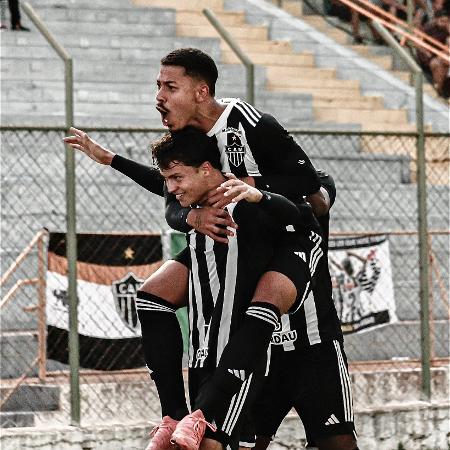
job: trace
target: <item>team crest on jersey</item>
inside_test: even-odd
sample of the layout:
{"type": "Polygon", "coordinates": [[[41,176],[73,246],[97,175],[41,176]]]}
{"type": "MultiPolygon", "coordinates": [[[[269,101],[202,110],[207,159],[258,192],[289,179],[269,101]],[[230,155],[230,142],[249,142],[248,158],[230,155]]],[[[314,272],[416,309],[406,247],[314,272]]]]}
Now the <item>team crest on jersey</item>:
{"type": "Polygon", "coordinates": [[[225,148],[225,152],[230,163],[231,164],[236,167],[240,166],[244,160],[245,154],[245,143],[241,131],[232,127],[228,127],[222,131],[227,134],[227,143],[225,148]]]}
{"type": "Polygon", "coordinates": [[[135,304],[137,291],[144,281],[144,280],[137,278],[131,271],[123,277],[123,278],[112,283],[112,289],[116,310],[125,325],[133,332],[137,332],[139,328],[138,318],[135,304]]]}

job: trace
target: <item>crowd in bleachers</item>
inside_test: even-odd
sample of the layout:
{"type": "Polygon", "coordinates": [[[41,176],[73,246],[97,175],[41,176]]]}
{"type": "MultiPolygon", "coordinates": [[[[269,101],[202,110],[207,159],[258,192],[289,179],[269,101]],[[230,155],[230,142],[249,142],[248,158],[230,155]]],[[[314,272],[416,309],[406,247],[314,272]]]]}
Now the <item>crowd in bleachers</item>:
{"type": "MultiPolygon", "coordinates": [[[[412,25],[446,46],[450,50],[450,0],[413,0],[413,16],[412,25]]],[[[448,62],[418,45],[415,52],[418,61],[425,74],[433,84],[438,94],[446,98],[450,97],[450,74],[448,62]]],[[[364,44],[367,40],[360,32],[361,20],[366,21],[372,35],[372,39],[375,44],[383,45],[383,41],[368,19],[338,0],[325,0],[325,11],[331,15],[335,15],[351,24],[354,44],[364,44]]],[[[407,20],[408,12],[406,0],[368,0],[374,5],[389,13],[393,16],[405,21],[407,20]]]]}

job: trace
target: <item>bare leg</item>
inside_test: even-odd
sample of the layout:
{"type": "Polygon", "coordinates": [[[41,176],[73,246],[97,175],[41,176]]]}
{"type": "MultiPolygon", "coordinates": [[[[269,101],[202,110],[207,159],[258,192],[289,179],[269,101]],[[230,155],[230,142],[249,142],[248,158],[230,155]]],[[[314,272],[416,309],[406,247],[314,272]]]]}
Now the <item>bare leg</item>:
{"type": "Polygon", "coordinates": [[[271,271],[264,273],[258,283],[252,302],[265,302],[270,303],[277,307],[281,314],[285,314],[293,305],[297,296],[297,289],[291,280],[286,276],[278,272],[271,271]]]}
{"type": "Polygon", "coordinates": [[[316,441],[319,450],[358,450],[357,444],[356,440],[353,435],[337,435],[339,436],[334,436],[322,439],[317,439],[316,441]]]}
{"type": "Polygon", "coordinates": [[[162,266],[147,279],[141,287],[140,290],[159,297],[167,301],[175,307],[181,307],[187,305],[188,281],[188,268],[182,264],[174,260],[170,260],[165,262],[162,266]]]}

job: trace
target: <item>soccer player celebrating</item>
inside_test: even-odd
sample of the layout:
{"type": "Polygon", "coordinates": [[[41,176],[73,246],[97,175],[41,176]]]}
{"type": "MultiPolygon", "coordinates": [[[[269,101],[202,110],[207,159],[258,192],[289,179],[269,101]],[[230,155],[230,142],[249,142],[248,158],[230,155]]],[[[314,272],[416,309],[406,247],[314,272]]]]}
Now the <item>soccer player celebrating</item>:
{"type": "MultiPolygon", "coordinates": [[[[157,108],[161,113],[163,122],[172,132],[190,125],[202,131],[215,140],[219,151],[222,171],[230,171],[249,185],[279,193],[294,200],[307,196],[315,211],[321,212],[324,203],[319,191],[320,184],[317,174],[305,153],[271,115],[261,113],[248,104],[237,99],[218,101],[214,98],[217,69],[212,59],[201,51],[193,49],[179,49],[163,58],[158,79],[157,108]]],[[[184,395],[181,367],[182,341],[178,323],[174,314],[177,308],[185,305],[189,284],[189,272],[183,261],[189,255],[186,251],[177,258],[167,262],[143,284],[138,294],[137,306],[142,329],[145,358],[159,392],[164,419],[154,435],[148,449],[170,448],[170,437],[176,423],[188,413],[184,395]]],[[[245,362],[250,373],[260,359],[250,357],[266,351],[275,326],[261,317],[273,313],[284,314],[294,307],[299,293],[286,262],[294,255],[287,243],[282,242],[274,251],[269,268],[260,278],[252,299],[261,303],[262,316],[255,315],[242,324],[243,338],[253,349],[245,362]]],[[[166,217],[169,224],[180,231],[189,232],[192,228],[220,242],[227,242],[234,232],[229,227],[235,227],[229,213],[222,208],[232,199],[232,194],[224,198],[224,191],[219,189],[216,194],[209,197],[205,203],[212,206],[202,208],[182,207],[175,197],[169,195],[166,217]]],[[[301,254],[308,268],[301,293],[306,299],[312,272],[321,255],[320,237],[314,234],[310,241],[310,249],[301,254]]],[[[101,147],[80,130],[73,130],[75,135],[65,140],[75,147],[88,153],[101,147]]],[[[223,389],[233,392],[236,387],[235,376],[225,371],[218,371],[221,375],[220,383],[212,383],[218,390],[223,389]]],[[[124,160],[110,155],[104,162],[122,171],[124,160]]],[[[231,346],[229,352],[224,352],[221,358],[235,361],[239,352],[231,346]]],[[[303,233],[299,228],[292,236],[303,233]]],[[[180,193],[177,199],[181,200],[184,194],[180,193]]]]}

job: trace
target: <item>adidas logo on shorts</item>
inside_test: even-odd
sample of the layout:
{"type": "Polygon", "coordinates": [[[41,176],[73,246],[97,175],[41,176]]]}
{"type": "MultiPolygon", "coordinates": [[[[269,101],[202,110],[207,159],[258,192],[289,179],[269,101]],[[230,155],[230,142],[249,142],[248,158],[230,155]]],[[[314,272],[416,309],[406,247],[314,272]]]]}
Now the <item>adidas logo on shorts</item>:
{"type": "Polygon", "coordinates": [[[339,421],[333,413],[325,423],[326,426],[340,423],[339,421]]]}

